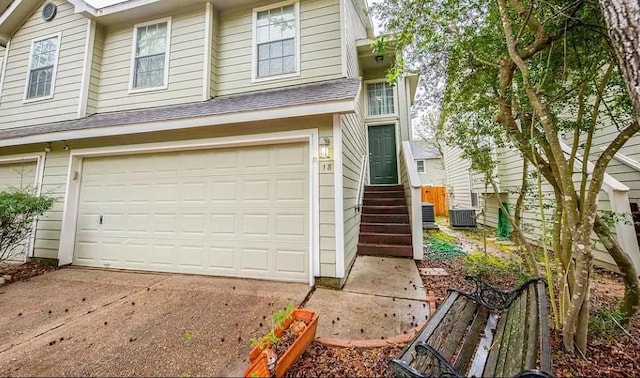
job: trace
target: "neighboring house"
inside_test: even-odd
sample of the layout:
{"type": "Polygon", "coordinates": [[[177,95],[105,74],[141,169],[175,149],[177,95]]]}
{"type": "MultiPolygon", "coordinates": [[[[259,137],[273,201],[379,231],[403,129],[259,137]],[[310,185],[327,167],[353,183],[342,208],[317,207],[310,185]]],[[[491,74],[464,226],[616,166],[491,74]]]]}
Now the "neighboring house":
{"type": "MultiPolygon", "coordinates": [[[[15,0],[0,17],[0,44],[4,49],[4,79],[0,84],[0,172],[16,172],[18,165],[43,192],[59,198],[53,209],[39,219],[30,256],[57,260],[58,264],[218,275],[313,283],[317,279],[341,287],[356,256],[360,224],[359,201],[365,182],[377,183],[368,172],[383,159],[395,174],[394,182],[404,184],[412,211],[419,208],[419,183],[407,167],[413,165],[409,141],[409,108],[415,94],[417,76],[402,77],[394,87],[385,82],[385,69],[394,62],[396,52],[390,47],[385,55],[373,56],[370,46],[373,35],[364,0],[235,1],[217,0],[133,0],[97,9],[81,0],[15,0]],[[369,146],[380,144],[392,150],[369,150],[369,146]]],[[[412,217],[414,258],[422,258],[420,219],[412,217]]],[[[0,176],[0,188],[13,184],[16,178],[0,176]]]]}
{"type": "Polygon", "coordinates": [[[421,143],[415,141],[411,142],[411,146],[416,167],[420,181],[422,186],[429,186],[446,187],[446,179],[444,166],[442,156],[439,150],[435,147],[431,146],[427,146],[422,143],[421,143]]]}
{"type": "MultiPolygon", "coordinates": [[[[450,206],[459,207],[476,208],[477,219],[480,224],[486,220],[486,226],[497,227],[499,202],[507,203],[512,213],[522,181],[523,158],[516,149],[507,147],[493,149],[494,159],[499,163],[495,173],[499,194],[490,185],[485,188],[483,175],[471,171],[470,162],[461,157],[461,152],[457,147],[447,146],[444,149],[444,158],[450,195],[450,206]],[[486,205],[486,215],[482,213],[486,205]]],[[[613,230],[621,247],[627,252],[640,273],[640,253],[631,205],[640,203],[640,159],[640,137],[634,136],[609,165],[599,197],[598,211],[612,211],[621,216],[625,217],[627,221],[618,221],[613,230]]],[[[536,199],[530,194],[524,206],[522,217],[523,231],[532,242],[539,243],[541,238],[541,217],[536,199]]],[[[600,147],[608,144],[617,132],[615,126],[611,125],[598,132],[594,137],[592,150],[595,150],[587,164],[588,173],[592,171],[596,152],[601,152],[600,147]]],[[[593,234],[594,246],[593,252],[596,264],[616,271],[615,262],[593,234]]],[[[543,181],[543,199],[546,204],[555,202],[552,187],[543,181]]],[[[545,214],[548,228],[552,227],[552,209],[546,209],[545,214]]],[[[530,175],[529,182],[532,192],[537,190],[537,182],[530,175]]],[[[582,168],[582,157],[578,156],[575,166],[578,173],[582,168]]],[[[564,145],[567,156],[570,152],[568,139],[564,145]]],[[[580,180],[576,174],[576,186],[580,180]]],[[[533,170],[529,163],[529,173],[533,170]]]]}

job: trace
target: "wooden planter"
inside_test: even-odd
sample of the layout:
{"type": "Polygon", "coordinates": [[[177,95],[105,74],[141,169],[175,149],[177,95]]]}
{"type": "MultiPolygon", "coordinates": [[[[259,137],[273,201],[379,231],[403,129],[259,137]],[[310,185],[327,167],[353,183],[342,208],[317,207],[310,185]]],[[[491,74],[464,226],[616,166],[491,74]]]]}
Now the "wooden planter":
{"type": "MultiPolygon", "coordinates": [[[[275,377],[283,377],[286,372],[299,358],[314,339],[316,334],[318,319],[318,315],[312,311],[303,309],[294,309],[292,313],[292,319],[288,319],[281,328],[275,330],[276,336],[281,337],[286,329],[288,329],[293,322],[297,320],[304,321],[307,325],[306,327],[298,337],[282,356],[278,356],[275,369],[275,377]]],[[[248,355],[252,366],[256,359],[264,359],[266,365],[266,356],[258,346],[255,346],[248,355]]],[[[245,371],[245,375],[249,370],[245,371]]]]}
{"type": "Polygon", "coordinates": [[[245,378],[249,377],[253,377],[268,378],[271,376],[268,366],[267,356],[266,353],[261,353],[257,358],[252,361],[247,369],[245,370],[244,375],[245,378]]]}

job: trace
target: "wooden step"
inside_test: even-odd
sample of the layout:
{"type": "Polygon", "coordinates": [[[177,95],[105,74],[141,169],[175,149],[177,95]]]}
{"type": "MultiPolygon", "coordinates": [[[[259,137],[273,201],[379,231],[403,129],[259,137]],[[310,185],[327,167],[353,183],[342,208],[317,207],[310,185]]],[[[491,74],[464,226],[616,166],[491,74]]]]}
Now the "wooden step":
{"type": "Polygon", "coordinates": [[[400,214],[405,215],[403,214],[408,214],[407,206],[363,206],[362,211],[363,214],[400,214]]]}
{"type": "Polygon", "coordinates": [[[402,185],[366,185],[364,188],[365,193],[369,191],[404,191],[404,186],[402,185]]]}
{"type": "Polygon", "coordinates": [[[395,224],[373,223],[361,223],[360,233],[378,233],[389,234],[393,233],[404,234],[411,234],[410,224],[395,224]]]}
{"type": "Polygon", "coordinates": [[[412,245],[412,238],[411,234],[387,233],[373,233],[361,232],[359,238],[359,243],[370,244],[399,245],[412,245]]]}
{"type": "Polygon", "coordinates": [[[408,215],[402,214],[362,214],[361,218],[361,222],[366,223],[388,223],[386,224],[395,223],[408,224],[410,220],[408,215]]]}
{"type": "Polygon", "coordinates": [[[370,191],[364,193],[364,197],[365,199],[376,198],[402,198],[406,197],[404,191],[370,191]]]}
{"type": "Polygon", "coordinates": [[[386,245],[374,244],[358,243],[358,254],[361,255],[386,256],[401,257],[413,257],[413,250],[412,246],[394,245],[386,245]]]}
{"type": "Polygon", "coordinates": [[[406,205],[405,198],[369,198],[365,196],[363,203],[364,206],[402,206],[406,205]]]}

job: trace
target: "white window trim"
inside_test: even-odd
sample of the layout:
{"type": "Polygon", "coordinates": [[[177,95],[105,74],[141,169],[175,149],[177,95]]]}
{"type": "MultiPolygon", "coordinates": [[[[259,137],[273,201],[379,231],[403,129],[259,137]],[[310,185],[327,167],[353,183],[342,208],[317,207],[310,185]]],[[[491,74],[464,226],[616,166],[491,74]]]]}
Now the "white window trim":
{"type": "Polygon", "coordinates": [[[422,159],[418,160],[416,160],[416,168],[418,173],[426,173],[426,160],[422,159]],[[420,168],[418,163],[421,162],[422,162],[422,171],[420,168]]]}
{"type": "Polygon", "coordinates": [[[368,85],[371,84],[383,82],[387,82],[387,79],[374,79],[372,80],[365,80],[363,84],[364,86],[363,90],[364,94],[364,98],[365,116],[366,119],[377,119],[395,117],[399,117],[399,103],[398,98],[397,85],[392,85],[393,97],[394,112],[393,113],[378,115],[370,115],[368,106],[369,102],[368,93],[368,85]]]}
{"type": "Polygon", "coordinates": [[[59,58],[62,42],[62,32],[49,35],[32,39],[31,42],[29,57],[25,82],[23,104],[49,100],[54,97],[57,72],[59,58]],[[31,98],[27,98],[30,79],[30,75],[33,55],[34,47],[35,43],[44,40],[51,38],[58,38],[58,46],[54,60],[50,93],[48,96],[35,97],[31,98]]]}
{"type": "Polygon", "coordinates": [[[300,38],[301,31],[300,22],[300,11],[299,0],[289,0],[260,7],[254,8],[252,16],[252,62],[252,66],[251,70],[252,74],[251,82],[256,83],[299,77],[301,72],[300,69],[300,47],[301,49],[300,38]],[[295,54],[295,72],[285,74],[266,76],[268,77],[257,77],[257,58],[258,52],[256,30],[257,32],[257,13],[275,8],[287,6],[293,4],[294,4],[295,21],[296,31],[294,45],[296,49],[295,54]]]}
{"type": "Polygon", "coordinates": [[[172,17],[168,17],[136,24],[133,26],[132,39],[132,45],[130,65],[129,92],[127,93],[131,94],[140,93],[153,91],[164,90],[168,89],[169,83],[169,67],[171,47],[171,39],[172,17]],[[135,67],[137,35],[138,28],[150,25],[160,24],[164,22],[168,23],[167,24],[165,60],[164,83],[162,86],[143,88],[134,88],[135,67]]]}

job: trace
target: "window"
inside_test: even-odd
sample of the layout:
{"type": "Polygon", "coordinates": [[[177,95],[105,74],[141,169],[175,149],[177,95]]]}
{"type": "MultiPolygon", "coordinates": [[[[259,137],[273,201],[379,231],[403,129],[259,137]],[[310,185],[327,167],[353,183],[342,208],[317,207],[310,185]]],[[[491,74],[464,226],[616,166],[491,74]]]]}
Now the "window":
{"type": "Polygon", "coordinates": [[[298,72],[297,20],[298,8],[298,2],[265,9],[254,11],[255,25],[255,48],[254,52],[255,62],[255,78],[263,78],[294,73],[298,72]]]}
{"type": "Polygon", "coordinates": [[[60,35],[37,39],[32,42],[26,91],[25,92],[25,100],[51,98],[53,94],[57,65],[60,39],[60,35]]]}
{"type": "Polygon", "coordinates": [[[388,82],[379,82],[375,83],[371,83],[367,84],[368,111],[368,115],[371,116],[390,115],[395,113],[393,88],[388,82]]]}
{"type": "Polygon", "coordinates": [[[168,69],[170,36],[171,18],[161,22],[155,21],[148,23],[136,25],[134,29],[133,54],[131,86],[131,90],[144,89],[161,89],[167,87],[168,77],[168,69]]]}
{"type": "Polygon", "coordinates": [[[415,163],[417,163],[417,169],[418,173],[424,173],[426,172],[425,165],[425,161],[423,160],[419,160],[415,163]]]}
{"type": "Polygon", "coordinates": [[[470,194],[471,196],[471,206],[474,208],[478,208],[478,194],[472,191],[470,194]]]}

